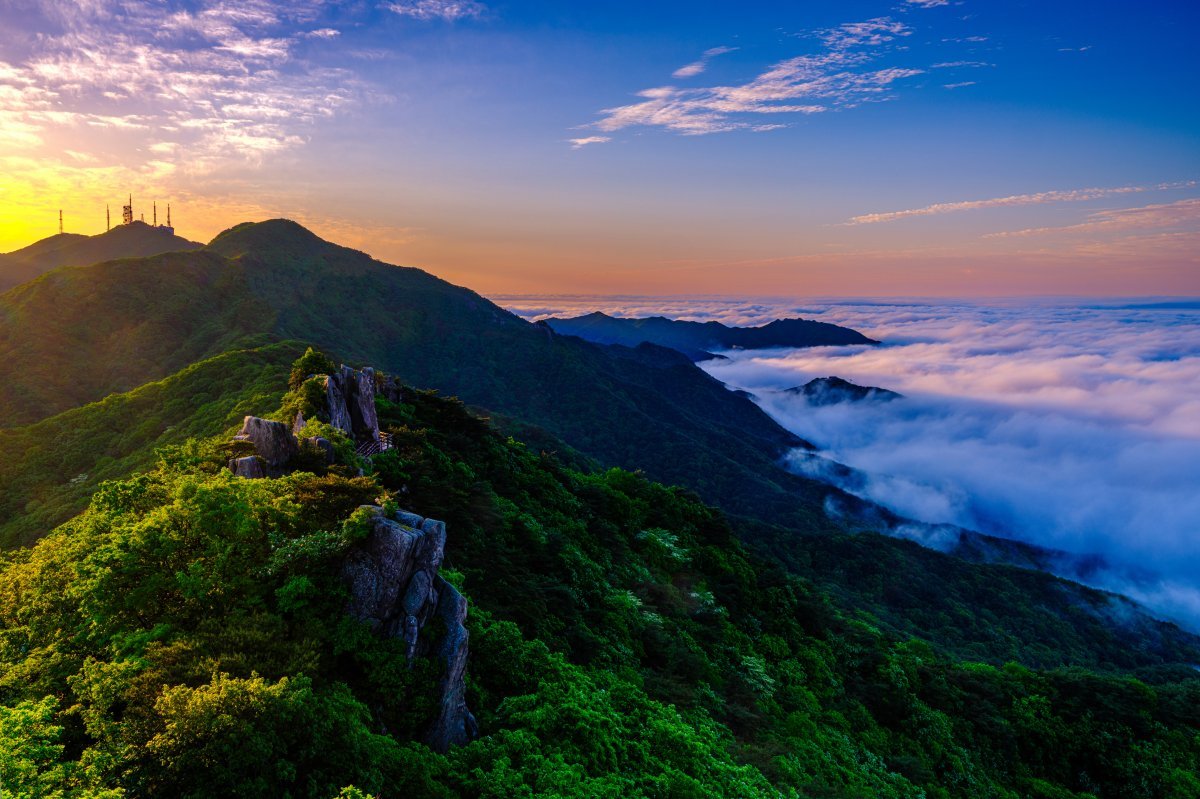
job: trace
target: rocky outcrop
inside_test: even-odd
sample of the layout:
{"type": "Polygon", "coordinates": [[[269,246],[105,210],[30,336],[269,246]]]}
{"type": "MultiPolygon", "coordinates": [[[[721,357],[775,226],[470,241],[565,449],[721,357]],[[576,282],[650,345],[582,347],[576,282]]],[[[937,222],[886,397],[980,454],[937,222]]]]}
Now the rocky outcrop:
{"type": "Polygon", "coordinates": [[[335,453],[333,445],[329,440],[323,437],[316,436],[303,439],[305,444],[320,450],[324,453],[326,464],[333,464],[335,457],[335,453]]]}
{"type": "MultiPolygon", "coordinates": [[[[324,376],[326,407],[318,410],[318,414],[359,444],[382,441],[375,404],[377,395],[397,404],[403,400],[403,389],[399,379],[377,373],[369,367],[357,371],[343,364],[334,374],[324,376]]],[[[251,416],[245,417],[243,427],[233,440],[251,443],[259,459],[257,466],[240,457],[231,459],[228,467],[237,475],[250,478],[280,475],[287,464],[301,452],[300,438],[307,425],[303,412],[298,412],[291,425],[251,416]]],[[[334,462],[334,447],[328,439],[316,436],[304,438],[305,446],[316,447],[324,453],[327,464],[334,462]]]]}
{"type": "Polygon", "coordinates": [[[464,624],[468,609],[467,600],[451,585],[439,576],[434,581],[434,590],[438,597],[435,613],[445,629],[437,654],[443,665],[443,674],[439,687],[441,695],[439,715],[426,733],[426,743],[439,752],[447,751],[451,746],[464,744],[478,736],[477,722],[468,708],[465,699],[465,676],[468,654],[468,633],[464,624]]]}
{"type": "Polygon", "coordinates": [[[353,426],[350,416],[349,407],[341,381],[338,375],[326,375],[325,381],[328,422],[333,426],[343,431],[352,436],[353,426]]]}
{"type": "Polygon", "coordinates": [[[341,429],[355,441],[378,440],[380,431],[375,406],[375,395],[376,377],[374,369],[369,367],[356,371],[343,364],[338,371],[326,377],[326,395],[330,424],[341,429]]]}
{"type": "Polygon", "coordinates": [[[264,468],[262,459],[256,456],[248,456],[244,457],[234,458],[229,461],[229,468],[236,476],[248,479],[260,479],[266,477],[266,472],[264,468]]]}
{"type": "Polygon", "coordinates": [[[299,445],[287,423],[268,420],[252,416],[246,416],[241,430],[233,440],[247,441],[253,444],[258,455],[270,469],[279,469],[299,453],[299,445]]]}
{"type": "MultiPolygon", "coordinates": [[[[301,451],[301,444],[293,433],[294,429],[303,429],[303,419],[300,415],[291,429],[287,424],[250,416],[245,417],[243,427],[233,440],[253,444],[256,455],[235,457],[229,461],[228,467],[237,476],[250,479],[278,476],[284,469],[301,451]]],[[[318,450],[322,453],[326,464],[334,463],[335,452],[332,442],[323,437],[313,436],[302,439],[304,446],[318,450]]]]}
{"type": "Polygon", "coordinates": [[[401,403],[403,400],[403,385],[399,378],[393,377],[380,373],[376,373],[376,395],[384,398],[393,403],[401,403]]]}
{"type": "Polygon", "coordinates": [[[419,657],[437,657],[444,667],[439,684],[439,715],[427,732],[426,743],[440,753],[467,742],[477,734],[476,721],[466,705],[464,678],[468,653],[468,634],[464,624],[467,613],[467,600],[437,573],[445,553],[446,532],[444,523],[402,511],[387,517],[381,508],[372,507],[371,533],[351,549],[343,564],[343,577],[350,590],[348,613],[369,625],[377,634],[403,639],[409,664],[419,657]],[[423,641],[420,632],[435,619],[440,628],[435,642],[423,641]]]}

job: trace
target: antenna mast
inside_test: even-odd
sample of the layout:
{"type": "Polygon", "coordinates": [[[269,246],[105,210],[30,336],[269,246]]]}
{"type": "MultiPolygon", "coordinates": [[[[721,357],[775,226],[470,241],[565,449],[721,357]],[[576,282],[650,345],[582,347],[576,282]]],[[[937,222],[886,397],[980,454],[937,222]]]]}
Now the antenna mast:
{"type": "Polygon", "coordinates": [[[168,228],[172,227],[171,222],[170,209],[170,205],[168,202],[167,209],[167,219],[166,224],[168,228]]]}
{"type": "Polygon", "coordinates": [[[111,230],[111,215],[110,206],[106,204],[106,232],[111,230]]]}
{"type": "Polygon", "coordinates": [[[60,208],[59,215],[59,226],[60,230],[59,231],[60,235],[64,233],[63,226],[63,213],[60,208]]]}
{"type": "Polygon", "coordinates": [[[156,200],[153,204],[153,225],[157,228],[157,215],[156,200]]]}

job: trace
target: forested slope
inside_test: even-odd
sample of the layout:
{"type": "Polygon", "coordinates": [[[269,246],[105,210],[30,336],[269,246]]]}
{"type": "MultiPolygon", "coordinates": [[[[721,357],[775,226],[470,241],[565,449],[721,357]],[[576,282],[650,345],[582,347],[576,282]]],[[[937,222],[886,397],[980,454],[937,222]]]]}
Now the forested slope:
{"type": "Polygon", "coordinates": [[[1192,669],[1160,670],[1151,682],[1075,668],[1043,670],[965,661],[940,653],[938,644],[889,634],[847,614],[821,590],[748,552],[724,517],[689,494],[619,470],[583,474],[503,437],[456,402],[409,389],[399,403],[378,402],[381,424],[394,435],[395,448],[375,457],[262,480],[235,479],[224,467],[230,448],[223,437],[170,449],[151,472],[102,486],[87,512],[35,545],[5,555],[0,572],[0,757],[7,791],[17,796],[162,796],[331,797],[350,784],[380,796],[700,796],[1183,797],[1200,791],[1200,682],[1192,669]],[[339,563],[365,532],[360,504],[392,503],[448,522],[444,574],[470,599],[469,701],[479,721],[479,738],[442,756],[413,741],[432,714],[433,675],[406,667],[400,641],[376,635],[348,617],[339,563]]]}

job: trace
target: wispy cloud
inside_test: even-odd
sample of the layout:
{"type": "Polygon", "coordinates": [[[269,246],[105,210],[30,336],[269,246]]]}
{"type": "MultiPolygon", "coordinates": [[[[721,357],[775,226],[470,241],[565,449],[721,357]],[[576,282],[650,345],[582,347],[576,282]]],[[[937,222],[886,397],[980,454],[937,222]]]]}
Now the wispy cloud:
{"type": "Polygon", "coordinates": [[[820,56],[803,56],[780,62],[743,85],[685,89],[667,86],[643,90],[637,94],[644,100],[629,105],[606,109],[603,118],[593,125],[600,130],[610,132],[634,126],[656,126],[680,133],[695,135],[735,130],[769,130],[779,127],[779,123],[748,119],[746,115],[812,114],[888,98],[893,82],[922,73],[919,69],[897,68],[855,71],[865,60],[859,56],[839,53],[820,56]]]}
{"type": "Polygon", "coordinates": [[[1069,202],[1083,202],[1114,196],[1160,190],[1191,188],[1197,186],[1196,180],[1143,186],[1134,186],[1048,191],[986,199],[933,204],[913,209],[866,214],[853,217],[844,224],[850,225],[872,224],[910,218],[985,209],[1069,202]]]}
{"type": "Polygon", "coordinates": [[[738,48],[726,47],[723,46],[711,48],[703,53],[700,59],[684,66],[678,69],[673,73],[673,77],[680,78],[686,78],[693,77],[702,73],[706,70],[708,62],[715,57],[735,50],[738,48]]]}
{"type": "MultiPolygon", "coordinates": [[[[733,131],[763,132],[787,126],[786,118],[854,108],[864,103],[891,100],[899,82],[925,73],[928,68],[909,64],[884,64],[883,57],[900,53],[899,42],[913,33],[912,26],[886,16],[793,35],[819,43],[818,51],[778,61],[745,83],[696,87],[665,85],[644,89],[636,93],[638,101],[601,110],[599,120],[581,127],[608,133],[633,127],[655,127],[683,135],[702,135],[733,131]]],[[[715,48],[673,73],[674,78],[687,79],[705,73],[709,59],[731,48],[715,48]]],[[[926,0],[915,5],[926,7],[943,3],[926,0]]]]}
{"type": "Polygon", "coordinates": [[[1159,229],[1200,223],[1200,199],[1191,198],[1169,203],[1100,211],[1089,215],[1086,221],[1074,225],[1035,228],[987,234],[985,238],[1025,237],[1052,234],[1094,234],[1099,232],[1144,229],[1159,229]]]}
{"type": "Polygon", "coordinates": [[[949,5],[950,0],[906,0],[907,4],[924,8],[931,8],[949,5]]]}
{"type": "Polygon", "coordinates": [[[384,2],[381,7],[394,13],[424,21],[439,20],[450,22],[479,17],[485,13],[486,7],[481,3],[470,0],[400,0],[396,2],[384,2]]]}
{"type": "Polygon", "coordinates": [[[952,90],[977,85],[977,81],[962,81],[964,82],[959,82],[944,84],[944,88],[952,90]]]}
{"type": "Polygon", "coordinates": [[[145,0],[115,4],[91,3],[68,6],[46,1],[22,22],[37,31],[23,57],[0,65],[0,126],[6,144],[33,151],[49,140],[65,140],[111,164],[116,156],[103,150],[108,139],[86,131],[137,132],[139,137],[122,139],[120,151],[154,153],[154,160],[140,164],[192,173],[207,173],[222,165],[257,163],[262,157],[303,144],[306,128],[356,101],[366,89],[347,71],[314,67],[296,54],[300,40],[336,37],[337,30],[313,26],[323,7],[317,0],[301,0],[286,6],[254,0],[236,4],[207,0],[184,10],[145,0]]]}
{"type": "Polygon", "coordinates": [[[588,145],[593,144],[605,143],[611,141],[611,137],[601,136],[590,136],[585,137],[569,139],[573,149],[580,149],[588,145]]]}
{"type": "Polygon", "coordinates": [[[902,23],[885,17],[880,17],[861,22],[847,23],[825,32],[823,37],[826,45],[831,49],[838,50],[861,46],[879,46],[900,37],[911,35],[912,29],[902,23]]]}

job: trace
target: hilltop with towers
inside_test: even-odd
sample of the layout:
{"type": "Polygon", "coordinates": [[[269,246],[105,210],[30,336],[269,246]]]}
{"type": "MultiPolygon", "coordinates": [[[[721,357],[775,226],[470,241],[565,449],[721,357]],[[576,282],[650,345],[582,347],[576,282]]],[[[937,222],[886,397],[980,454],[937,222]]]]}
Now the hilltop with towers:
{"type": "MultiPolygon", "coordinates": [[[[155,200],[152,204],[152,221],[151,226],[172,235],[175,233],[171,221],[171,208],[169,203],[167,204],[166,221],[164,225],[159,225],[157,221],[157,204],[155,200]]],[[[128,201],[122,208],[122,225],[131,225],[135,222],[132,196],[130,193],[128,201]]],[[[111,214],[108,206],[106,206],[106,231],[111,230],[111,214]]],[[[144,212],[138,221],[145,223],[144,212]]],[[[61,232],[61,211],[60,214],[60,234],[61,232]]]]}
{"type": "Polygon", "coordinates": [[[167,252],[197,249],[203,245],[176,236],[171,221],[171,210],[168,204],[165,224],[157,224],[157,203],[153,203],[151,223],[146,223],[143,214],[135,218],[132,195],[122,209],[122,224],[112,226],[110,207],[106,207],[106,232],[92,236],[64,232],[63,215],[59,212],[59,233],[16,251],[0,255],[0,292],[33,279],[44,273],[63,266],[87,266],[98,262],[120,258],[149,256],[167,252]]]}

